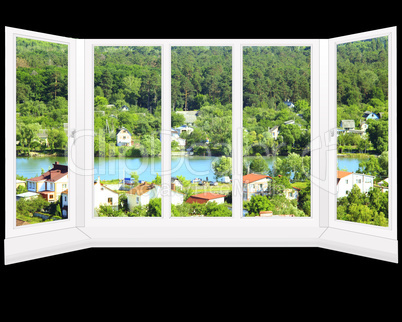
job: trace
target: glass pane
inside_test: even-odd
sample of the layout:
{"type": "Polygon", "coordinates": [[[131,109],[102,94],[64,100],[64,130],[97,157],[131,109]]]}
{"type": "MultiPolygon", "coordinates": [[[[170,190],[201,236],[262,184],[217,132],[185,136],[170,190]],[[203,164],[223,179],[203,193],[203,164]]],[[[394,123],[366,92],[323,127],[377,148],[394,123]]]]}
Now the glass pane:
{"type": "Polygon", "coordinates": [[[160,139],[161,123],[161,48],[145,46],[96,46],[94,52],[94,166],[95,170],[94,187],[95,216],[117,217],[122,216],[136,217],[141,216],[161,216],[161,143],[160,139]]]}
{"type": "Polygon", "coordinates": [[[231,182],[232,172],[231,142],[232,138],[232,84],[232,48],[215,46],[210,47],[196,46],[186,46],[184,47],[172,47],[171,88],[172,102],[171,113],[172,181],[172,216],[223,217],[232,216],[231,206],[232,202],[232,186],[231,182]]]}
{"type": "Polygon", "coordinates": [[[16,97],[17,114],[16,119],[16,216],[16,226],[64,219],[68,218],[68,135],[68,45],[17,37],[16,42],[16,78],[17,82],[16,97]]]}
{"type": "Polygon", "coordinates": [[[382,37],[337,45],[337,124],[338,128],[337,145],[338,150],[337,193],[337,219],[381,226],[388,226],[388,37],[382,37]]]}
{"type": "Polygon", "coordinates": [[[293,217],[310,216],[310,98],[311,48],[302,46],[295,47],[285,46],[263,46],[261,47],[243,47],[243,54],[243,204],[243,216],[278,217],[293,217]]]}

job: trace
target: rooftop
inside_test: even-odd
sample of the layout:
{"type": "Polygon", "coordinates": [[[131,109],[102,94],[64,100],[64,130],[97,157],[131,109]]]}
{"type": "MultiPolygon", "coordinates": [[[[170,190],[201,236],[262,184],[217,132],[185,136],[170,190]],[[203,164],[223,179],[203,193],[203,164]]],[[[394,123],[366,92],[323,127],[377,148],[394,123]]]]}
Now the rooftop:
{"type": "Polygon", "coordinates": [[[337,178],[340,179],[349,175],[353,173],[351,172],[350,172],[338,170],[337,173],[337,178]]]}
{"type": "Polygon", "coordinates": [[[152,184],[146,182],[142,183],[136,187],[133,188],[128,191],[129,194],[138,195],[142,195],[155,188],[155,184],[151,183],[152,184]]]}
{"type": "Polygon", "coordinates": [[[37,177],[31,178],[27,180],[32,181],[43,181],[54,182],[58,180],[67,175],[68,175],[68,166],[66,165],[60,165],[57,161],[53,164],[53,168],[48,171],[37,177]]]}
{"type": "Polygon", "coordinates": [[[186,203],[193,203],[195,202],[201,204],[207,203],[208,201],[219,198],[225,197],[225,195],[218,194],[209,192],[204,192],[206,193],[202,193],[190,196],[187,200],[186,203]]]}
{"type": "Polygon", "coordinates": [[[270,176],[266,175],[251,173],[250,174],[244,175],[243,178],[243,183],[249,183],[257,181],[266,178],[268,178],[273,179],[270,176]]]}

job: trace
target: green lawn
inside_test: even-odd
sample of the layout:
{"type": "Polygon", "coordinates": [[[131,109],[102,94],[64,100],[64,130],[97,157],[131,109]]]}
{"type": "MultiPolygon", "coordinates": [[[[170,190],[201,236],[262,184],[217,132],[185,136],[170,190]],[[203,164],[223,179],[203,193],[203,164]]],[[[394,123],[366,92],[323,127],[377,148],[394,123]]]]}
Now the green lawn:
{"type": "Polygon", "coordinates": [[[302,182],[295,182],[291,184],[292,186],[303,190],[304,188],[305,190],[307,186],[309,182],[310,181],[306,181],[302,182]]]}

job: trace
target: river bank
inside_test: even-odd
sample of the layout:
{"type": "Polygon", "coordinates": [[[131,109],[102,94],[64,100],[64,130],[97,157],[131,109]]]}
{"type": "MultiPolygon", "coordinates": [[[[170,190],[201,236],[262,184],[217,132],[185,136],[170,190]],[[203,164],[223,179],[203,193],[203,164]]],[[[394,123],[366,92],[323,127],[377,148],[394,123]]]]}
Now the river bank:
{"type": "Polygon", "coordinates": [[[367,159],[371,156],[379,157],[375,154],[359,153],[339,153],[338,152],[337,157],[357,158],[361,159],[365,158],[367,159]]]}

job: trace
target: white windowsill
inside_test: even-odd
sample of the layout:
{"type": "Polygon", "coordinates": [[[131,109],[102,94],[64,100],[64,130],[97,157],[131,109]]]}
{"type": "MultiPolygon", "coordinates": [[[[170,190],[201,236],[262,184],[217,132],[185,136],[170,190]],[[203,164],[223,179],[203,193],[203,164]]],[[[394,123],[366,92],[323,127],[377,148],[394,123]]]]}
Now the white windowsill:
{"type": "Polygon", "coordinates": [[[224,228],[210,228],[179,227],[145,227],[132,228],[116,227],[112,229],[99,227],[87,228],[71,228],[5,239],[5,264],[10,264],[93,247],[316,247],[348,253],[396,263],[398,262],[398,240],[384,238],[331,228],[313,228],[281,227],[272,228],[260,227],[252,227],[248,229],[236,227],[224,228]]]}

